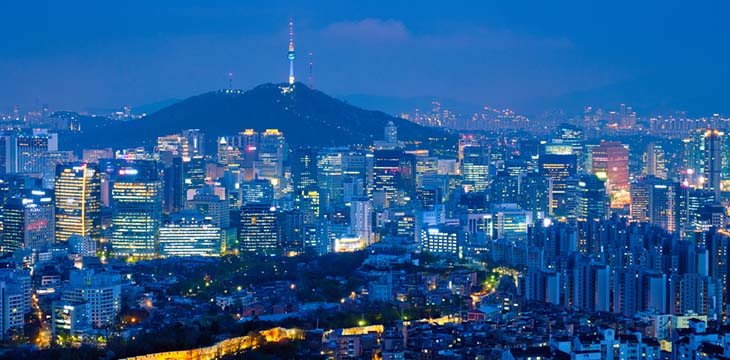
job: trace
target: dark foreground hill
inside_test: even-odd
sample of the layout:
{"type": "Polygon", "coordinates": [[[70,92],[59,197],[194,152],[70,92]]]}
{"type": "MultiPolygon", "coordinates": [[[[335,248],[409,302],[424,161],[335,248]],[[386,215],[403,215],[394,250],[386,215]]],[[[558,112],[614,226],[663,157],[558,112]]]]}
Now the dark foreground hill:
{"type": "Polygon", "coordinates": [[[232,135],[249,128],[261,131],[268,128],[276,128],[283,131],[288,142],[293,146],[330,146],[354,144],[368,144],[383,138],[383,129],[390,120],[399,127],[399,137],[403,140],[414,140],[429,141],[436,138],[443,139],[451,137],[440,129],[426,128],[402,119],[396,118],[379,111],[364,110],[297,83],[293,92],[283,93],[279,84],[264,84],[247,91],[217,91],[195,96],[169,106],[141,119],[88,128],[84,132],[61,139],[63,148],[78,150],[84,148],[154,146],[157,137],[180,132],[184,129],[197,128],[206,134],[209,150],[216,137],[223,135],[232,135]]]}

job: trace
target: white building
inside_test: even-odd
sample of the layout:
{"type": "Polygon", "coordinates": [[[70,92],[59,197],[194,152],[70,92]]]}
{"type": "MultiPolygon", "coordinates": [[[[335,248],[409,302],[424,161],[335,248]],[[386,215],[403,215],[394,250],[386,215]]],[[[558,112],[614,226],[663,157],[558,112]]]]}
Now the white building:
{"type": "Polygon", "coordinates": [[[350,208],[350,219],[351,233],[357,237],[367,245],[371,245],[373,236],[372,229],[372,208],[370,200],[366,197],[353,197],[350,208]]]}
{"type": "Polygon", "coordinates": [[[72,304],[88,303],[89,309],[92,324],[96,327],[102,327],[113,322],[121,307],[121,278],[118,272],[105,272],[95,273],[93,269],[71,271],[68,287],[64,290],[62,301],[72,304]]]}

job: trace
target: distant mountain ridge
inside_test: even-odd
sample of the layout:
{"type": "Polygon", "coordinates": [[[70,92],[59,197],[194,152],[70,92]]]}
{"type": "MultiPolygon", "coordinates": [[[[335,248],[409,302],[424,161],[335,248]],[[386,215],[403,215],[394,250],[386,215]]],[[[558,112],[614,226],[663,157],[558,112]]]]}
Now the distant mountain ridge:
{"type": "Polygon", "coordinates": [[[398,126],[400,139],[426,141],[430,138],[451,138],[449,134],[439,129],[427,128],[381,112],[361,109],[329,96],[321,91],[311,89],[300,83],[295,84],[294,91],[287,93],[282,92],[282,84],[262,84],[248,91],[216,91],[194,96],[166,107],[143,118],[126,122],[118,122],[88,129],[61,139],[62,148],[76,150],[106,147],[123,148],[141,146],[152,147],[156,142],[157,137],[177,133],[184,129],[197,128],[206,134],[209,152],[213,151],[212,144],[218,136],[235,134],[249,128],[261,131],[268,128],[276,128],[283,131],[288,143],[294,146],[337,146],[353,144],[368,144],[383,137],[383,130],[388,121],[392,121],[398,126]]]}

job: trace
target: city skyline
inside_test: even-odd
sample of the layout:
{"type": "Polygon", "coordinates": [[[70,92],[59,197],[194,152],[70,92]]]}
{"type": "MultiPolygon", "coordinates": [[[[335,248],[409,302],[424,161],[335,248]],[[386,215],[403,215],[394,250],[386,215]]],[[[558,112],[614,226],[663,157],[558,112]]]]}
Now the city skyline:
{"type": "Polygon", "coordinates": [[[0,46],[0,359],[101,359],[532,360],[730,360],[730,103],[726,103],[730,46],[725,40],[725,4],[668,2],[464,3],[341,3],[325,0],[312,4],[218,0],[203,5],[181,0],[172,7],[133,0],[116,4],[85,1],[74,3],[6,4],[1,30],[10,36],[0,46]],[[136,104],[169,96],[186,98],[145,107],[136,104]],[[34,105],[19,102],[37,96],[34,105]]]}

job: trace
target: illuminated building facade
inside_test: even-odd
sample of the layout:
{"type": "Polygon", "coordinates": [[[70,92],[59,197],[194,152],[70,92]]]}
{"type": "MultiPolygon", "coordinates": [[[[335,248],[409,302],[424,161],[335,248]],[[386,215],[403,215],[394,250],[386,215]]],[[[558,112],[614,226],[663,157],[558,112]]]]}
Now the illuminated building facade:
{"type": "Polygon", "coordinates": [[[12,197],[7,200],[2,209],[3,219],[2,242],[2,252],[9,253],[22,248],[40,250],[45,250],[55,242],[55,215],[52,194],[41,190],[31,190],[12,197]]]}
{"type": "Polygon", "coordinates": [[[680,191],[679,184],[671,181],[663,180],[653,177],[647,177],[632,185],[631,188],[631,207],[630,212],[633,220],[643,222],[650,222],[670,232],[679,230],[679,215],[677,203],[680,198],[680,191]]]}
{"type": "Polygon", "coordinates": [[[439,226],[421,229],[420,239],[421,251],[433,254],[452,256],[461,256],[462,232],[460,228],[453,226],[439,226]]]}
{"type": "Polygon", "coordinates": [[[343,199],[342,188],[343,166],[343,153],[347,149],[331,148],[320,150],[317,159],[317,183],[322,192],[323,197],[321,198],[320,202],[324,208],[328,208],[332,205],[340,203],[343,199]]]}
{"type": "Polygon", "coordinates": [[[229,204],[226,200],[222,200],[219,196],[208,192],[199,190],[192,200],[188,200],[185,205],[185,209],[194,211],[196,213],[210,217],[214,224],[223,229],[230,227],[230,217],[229,204]]]}
{"type": "Polygon", "coordinates": [[[69,275],[69,282],[62,295],[61,300],[65,302],[77,304],[84,303],[88,304],[91,322],[94,327],[101,327],[113,324],[121,308],[121,277],[119,273],[115,272],[96,272],[92,269],[72,270],[69,275]]]}
{"type": "Polygon", "coordinates": [[[221,229],[213,223],[212,218],[192,212],[184,212],[176,214],[170,214],[169,219],[164,222],[159,231],[159,253],[161,257],[172,256],[219,256],[223,250],[221,241],[222,237],[221,229]]]}
{"type": "Polygon", "coordinates": [[[571,181],[571,195],[574,207],[572,215],[579,221],[587,221],[602,220],[607,218],[609,214],[609,204],[604,181],[594,175],[585,174],[578,177],[571,181]]]}
{"type": "Polygon", "coordinates": [[[559,216],[566,216],[568,211],[567,202],[567,180],[576,174],[576,155],[565,155],[541,154],[539,160],[539,172],[545,176],[551,178],[552,182],[552,192],[550,208],[550,213],[559,216]]]}
{"type": "Polygon", "coordinates": [[[112,201],[113,205],[112,222],[112,255],[117,256],[126,256],[148,258],[156,256],[158,234],[162,212],[162,184],[155,171],[150,170],[145,167],[155,167],[154,162],[141,161],[135,162],[132,166],[122,167],[118,170],[118,176],[112,187],[112,201]]]}
{"type": "Polygon", "coordinates": [[[533,212],[519,209],[515,204],[504,204],[494,209],[493,216],[494,235],[495,239],[504,239],[510,241],[523,241],[527,239],[528,231],[528,227],[532,225],[533,221],[533,212]]]}
{"type": "Polygon", "coordinates": [[[254,165],[255,177],[262,179],[269,180],[273,185],[275,190],[279,191],[284,182],[283,173],[283,165],[286,160],[287,148],[285,139],[283,133],[275,129],[267,129],[260,135],[257,148],[258,158],[254,165]]]}
{"type": "Polygon", "coordinates": [[[100,237],[101,225],[101,180],[98,165],[86,163],[59,164],[56,168],[56,181],[54,185],[56,241],[65,241],[73,234],[90,237],[94,239],[100,237]]]}
{"type": "Polygon", "coordinates": [[[485,190],[488,184],[489,166],[489,154],[483,146],[467,146],[463,148],[463,157],[460,170],[465,184],[469,184],[471,191],[481,192],[485,190]]]}
{"type": "Polygon", "coordinates": [[[279,247],[280,240],[276,208],[268,204],[248,204],[242,206],[238,238],[241,252],[268,253],[276,253],[279,247]]]}
{"type": "Polygon", "coordinates": [[[396,191],[399,180],[400,161],[402,153],[401,151],[393,150],[378,150],[374,152],[374,165],[373,169],[374,191],[384,193],[386,200],[386,207],[395,200],[396,191]]]}
{"type": "Polygon", "coordinates": [[[363,241],[366,245],[370,245],[373,241],[372,220],[372,206],[371,201],[366,197],[353,197],[350,207],[350,219],[351,233],[363,241]]]}
{"type": "Polygon", "coordinates": [[[610,142],[602,141],[599,146],[592,148],[592,173],[602,178],[607,179],[607,185],[609,191],[622,190],[628,189],[629,183],[629,153],[628,149],[618,142],[610,142]]]}

